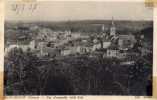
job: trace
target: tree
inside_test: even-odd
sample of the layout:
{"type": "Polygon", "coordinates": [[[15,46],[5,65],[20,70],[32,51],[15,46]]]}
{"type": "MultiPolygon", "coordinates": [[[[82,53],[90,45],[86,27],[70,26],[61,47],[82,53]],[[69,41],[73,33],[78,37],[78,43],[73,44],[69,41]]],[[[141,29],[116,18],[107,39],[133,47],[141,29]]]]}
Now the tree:
{"type": "Polygon", "coordinates": [[[38,73],[37,63],[36,63],[38,60],[36,56],[29,52],[23,52],[22,49],[18,48],[15,48],[11,50],[8,55],[5,59],[5,70],[7,79],[6,82],[6,94],[9,94],[9,93],[14,94],[16,93],[19,94],[32,94],[35,90],[36,92],[37,87],[38,77],[39,71],[38,73]],[[8,93],[8,91],[12,91],[10,92],[8,93]]]}

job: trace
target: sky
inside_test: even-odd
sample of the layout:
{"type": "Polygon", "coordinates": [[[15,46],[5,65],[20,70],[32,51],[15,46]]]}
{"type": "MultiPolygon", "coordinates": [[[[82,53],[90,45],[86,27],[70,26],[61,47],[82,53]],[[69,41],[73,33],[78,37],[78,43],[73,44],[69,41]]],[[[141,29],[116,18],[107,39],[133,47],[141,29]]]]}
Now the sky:
{"type": "Polygon", "coordinates": [[[8,20],[20,20],[39,21],[58,21],[77,20],[110,20],[113,16],[115,20],[152,20],[153,18],[153,10],[147,7],[145,7],[144,3],[140,2],[98,2],[94,1],[89,2],[85,2],[75,1],[77,2],[71,1],[46,1],[44,2],[38,2],[36,5],[35,3],[33,4],[37,6],[32,6],[32,9],[30,3],[25,4],[23,9],[22,3],[14,2],[7,2],[5,7],[6,7],[5,15],[5,19],[8,20]],[[16,6],[17,3],[19,8],[19,10],[15,10],[16,6]]]}

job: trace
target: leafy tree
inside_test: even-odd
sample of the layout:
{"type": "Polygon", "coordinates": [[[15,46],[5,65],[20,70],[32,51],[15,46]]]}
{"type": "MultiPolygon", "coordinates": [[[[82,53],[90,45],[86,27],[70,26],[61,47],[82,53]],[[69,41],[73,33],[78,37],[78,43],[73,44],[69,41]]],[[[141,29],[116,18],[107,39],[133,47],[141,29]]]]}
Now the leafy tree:
{"type": "Polygon", "coordinates": [[[5,70],[7,79],[6,82],[6,94],[9,94],[8,91],[8,90],[12,91],[10,93],[15,94],[15,93],[20,94],[31,94],[37,91],[38,74],[41,74],[38,71],[37,65],[37,61],[38,61],[37,57],[29,52],[23,52],[22,49],[16,48],[15,48],[11,50],[8,55],[5,59],[5,70]]]}

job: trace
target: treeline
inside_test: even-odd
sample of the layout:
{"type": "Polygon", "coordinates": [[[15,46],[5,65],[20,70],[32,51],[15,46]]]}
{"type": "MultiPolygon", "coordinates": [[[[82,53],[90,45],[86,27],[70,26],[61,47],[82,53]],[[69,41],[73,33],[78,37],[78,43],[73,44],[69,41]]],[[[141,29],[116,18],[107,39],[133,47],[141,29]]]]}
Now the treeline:
{"type": "Polygon", "coordinates": [[[131,66],[121,66],[119,60],[115,58],[108,59],[99,57],[95,58],[90,58],[86,55],[74,56],[68,56],[64,58],[59,59],[55,58],[52,60],[47,59],[47,60],[40,59],[28,51],[24,52],[20,49],[14,48],[5,59],[5,76],[4,91],[5,95],[43,95],[66,95],[75,94],[79,95],[83,94],[94,95],[133,95],[131,94],[138,95],[147,95],[152,91],[147,92],[147,86],[149,81],[151,82],[151,78],[149,79],[147,77],[152,75],[152,66],[149,61],[146,65],[142,58],[137,59],[136,64],[131,66]]]}

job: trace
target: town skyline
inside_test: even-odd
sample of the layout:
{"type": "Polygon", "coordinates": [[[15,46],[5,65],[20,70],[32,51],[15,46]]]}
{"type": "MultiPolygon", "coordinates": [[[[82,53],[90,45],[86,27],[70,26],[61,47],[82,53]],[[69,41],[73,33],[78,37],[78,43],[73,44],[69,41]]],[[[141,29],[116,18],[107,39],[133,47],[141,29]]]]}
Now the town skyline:
{"type": "Polygon", "coordinates": [[[67,30],[68,24],[60,23],[61,24],[39,23],[16,23],[6,24],[5,30],[5,71],[8,78],[5,82],[5,95],[19,95],[29,93],[27,94],[44,95],[68,94],[73,95],[73,94],[108,95],[152,95],[151,88],[152,90],[151,82],[150,78],[152,74],[152,51],[153,53],[152,37],[153,29],[152,22],[126,22],[120,22],[115,24],[113,19],[109,24],[113,24],[109,27],[105,26],[106,25],[101,25],[81,24],[81,26],[72,23],[73,28],[71,30],[67,30]],[[18,82],[26,88],[25,90],[19,89],[12,89],[8,86],[12,79],[16,80],[12,82],[13,88],[21,87],[14,85],[18,82]],[[14,78],[16,74],[12,73],[16,71],[18,72],[18,79],[14,78]],[[43,77],[38,82],[38,76],[43,77]],[[32,81],[33,76],[34,83],[26,83],[32,81]],[[131,27],[129,29],[125,28],[125,26],[131,27]],[[33,84],[37,84],[37,88],[32,86],[36,86],[33,84]],[[85,77],[81,75],[86,75],[87,77],[83,78],[85,77]],[[27,81],[24,83],[20,82],[22,81],[27,81]],[[121,86],[126,87],[121,89],[121,86]],[[31,90],[29,87],[34,87],[31,90]],[[136,32],[141,34],[135,34],[136,32]],[[46,83],[47,84],[42,83],[46,81],[46,83]],[[27,84],[30,85],[27,88],[27,84]],[[12,93],[8,92],[12,90],[12,93]],[[129,34],[125,33],[129,32],[129,34]],[[47,80],[45,80],[47,76],[47,80]],[[25,65],[27,66],[20,66],[25,65]]]}

